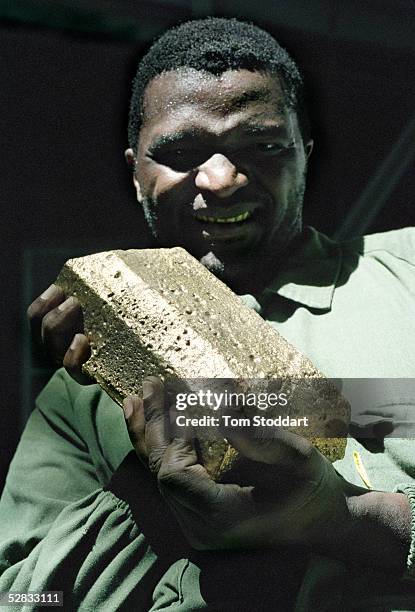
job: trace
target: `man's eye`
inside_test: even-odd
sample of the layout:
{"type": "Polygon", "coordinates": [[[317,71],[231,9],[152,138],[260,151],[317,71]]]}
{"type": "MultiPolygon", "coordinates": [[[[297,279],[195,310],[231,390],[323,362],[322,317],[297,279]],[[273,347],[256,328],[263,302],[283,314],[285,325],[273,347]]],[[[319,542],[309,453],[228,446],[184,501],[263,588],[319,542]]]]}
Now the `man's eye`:
{"type": "Polygon", "coordinates": [[[181,148],[177,148],[153,155],[153,159],[158,163],[169,167],[174,170],[183,172],[188,171],[195,167],[200,163],[201,155],[198,151],[185,149],[181,148]]]}
{"type": "Polygon", "coordinates": [[[286,147],[278,143],[270,142],[264,142],[262,143],[257,143],[255,146],[256,151],[262,154],[275,155],[282,152],[286,149],[286,147]]]}

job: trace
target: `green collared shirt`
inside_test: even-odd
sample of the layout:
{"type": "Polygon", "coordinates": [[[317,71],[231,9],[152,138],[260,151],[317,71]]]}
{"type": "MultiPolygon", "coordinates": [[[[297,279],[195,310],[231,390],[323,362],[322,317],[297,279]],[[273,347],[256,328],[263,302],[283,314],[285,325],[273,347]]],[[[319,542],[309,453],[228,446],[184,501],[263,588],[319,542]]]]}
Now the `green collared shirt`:
{"type": "MultiPolygon", "coordinates": [[[[273,282],[260,296],[242,296],[243,300],[252,307],[292,344],[311,359],[327,376],[339,378],[415,378],[415,227],[359,238],[343,243],[334,242],[312,228],[308,228],[305,242],[278,274],[273,282]]],[[[369,448],[349,438],[345,458],[335,464],[337,471],[354,484],[381,490],[406,492],[410,501],[413,514],[412,532],[413,539],[408,560],[408,575],[414,577],[415,545],[415,441],[407,438],[388,438],[383,441],[371,442],[369,448]]],[[[345,588],[357,609],[366,610],[369,606],[400,606],[403,602],[391,594],[383,573],[360,571],[347,574],[343,565],[332,562],[330,571],[339,572],[337,596],[332,581],[331,594],[327,591],[327,559],[316,558],[310,565],[299,599],[298,609],[321,609],[312,599],[325,592],[334,601],[343,601],[345,588]]],[[[415,420],[415,393],[401,397],[399,387],[385,384],[388,393],[379,406],[370,406],[372,413],[393,418],[415,420]]],[[[410,601],[403,598],[405,609],[415,610],[415,596],[410,595],[410,601]]]]}
{"type": "Polygon", "coordinates": [[[415,335],[415,227],[373,235],[343,243],[336,243],[309,227],[304,244],[282,269],[268,288],[255,299],[251,296],[243,296],[244,300],[255,309],[290,342],[306,355],[329,377],[415,377],[414,341],[415,335]]]}

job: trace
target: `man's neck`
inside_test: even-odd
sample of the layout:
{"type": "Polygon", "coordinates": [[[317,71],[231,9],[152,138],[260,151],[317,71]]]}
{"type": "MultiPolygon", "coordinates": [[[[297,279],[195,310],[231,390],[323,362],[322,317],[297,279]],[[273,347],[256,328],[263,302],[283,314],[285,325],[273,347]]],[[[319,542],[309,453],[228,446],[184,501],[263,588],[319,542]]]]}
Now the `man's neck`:
{"type": "Polygon", "coordinates": [[[302,242],[302,236],[301,234],[284,249],[284,252],[262,253],[256,257],[248,256],[243,256],[231,258],[224,256],[217,256],[211,252],[200,259],[200,263],[204,266],[227,285],[236,293],[240,295],[246,294],[259,295],[274,279],[290,257],[302,242]]]}

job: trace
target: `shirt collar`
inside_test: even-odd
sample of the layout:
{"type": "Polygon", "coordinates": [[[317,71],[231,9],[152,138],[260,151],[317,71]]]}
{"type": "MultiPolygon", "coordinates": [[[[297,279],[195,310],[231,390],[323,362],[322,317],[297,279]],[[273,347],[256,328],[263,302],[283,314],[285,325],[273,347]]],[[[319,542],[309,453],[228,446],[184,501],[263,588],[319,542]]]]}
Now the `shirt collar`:
{"type": "Polygon", "coordinates": [[[313,228],[309,227],[305,229],[305,238],[302,244],[280,271],[272,283],[265,289],[264,294],[277,294],[284,297],[312,308],[324,310],[330,310],[341,266],[341,250],[339,245],[313,228]]]}

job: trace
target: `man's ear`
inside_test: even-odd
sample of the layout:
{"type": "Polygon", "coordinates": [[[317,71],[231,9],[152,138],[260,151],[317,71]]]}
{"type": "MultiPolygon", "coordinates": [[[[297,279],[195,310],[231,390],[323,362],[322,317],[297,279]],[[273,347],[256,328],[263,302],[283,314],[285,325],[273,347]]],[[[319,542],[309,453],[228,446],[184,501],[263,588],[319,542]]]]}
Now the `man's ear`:
{"type": "Polygon", "coordinates": [[[127,148],[124,153],[127,164],[133,172],[133,183],[136,191],[137,201],[141,203],[142,199],[141,189],[139,183],[137,179],[135,170],[136,168],[136,160],[133,149],[127,148]]]}
{"type": "Polygon", "coordinates": [[[314,142],[311,138],[305,145],[305,151],[307,159],[309,159],[313,150],[314,144],[314,142]]]}

